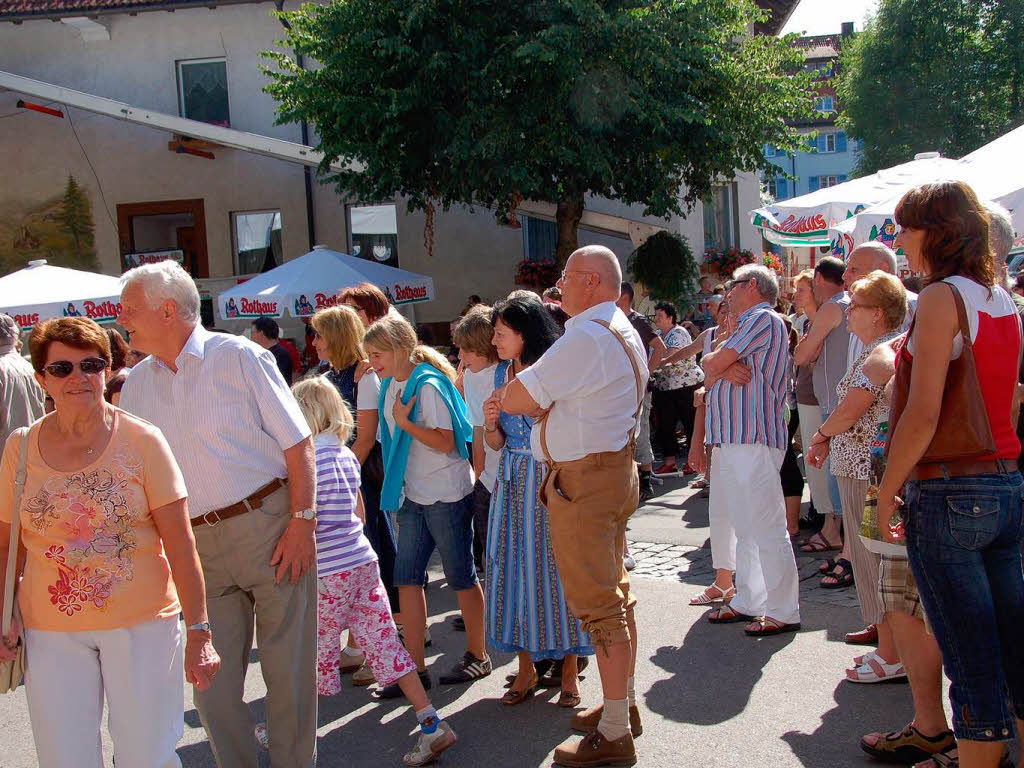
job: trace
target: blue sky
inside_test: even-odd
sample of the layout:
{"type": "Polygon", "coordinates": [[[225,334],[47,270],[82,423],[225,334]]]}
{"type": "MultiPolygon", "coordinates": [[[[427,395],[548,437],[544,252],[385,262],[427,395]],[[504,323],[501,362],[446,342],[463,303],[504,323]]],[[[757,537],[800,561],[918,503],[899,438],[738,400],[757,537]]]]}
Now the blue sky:
{"type": "Polygon", "coordinates": [[[863,28],[863,22],[867,14],[874,11],[878,4],[878,0],[815,0],[801,0],[796,9],[784,28],[783,33],[795,32],[812,35],[839,33],[843,21],[855,21],[855,29],[859,31],[863,28]]]}

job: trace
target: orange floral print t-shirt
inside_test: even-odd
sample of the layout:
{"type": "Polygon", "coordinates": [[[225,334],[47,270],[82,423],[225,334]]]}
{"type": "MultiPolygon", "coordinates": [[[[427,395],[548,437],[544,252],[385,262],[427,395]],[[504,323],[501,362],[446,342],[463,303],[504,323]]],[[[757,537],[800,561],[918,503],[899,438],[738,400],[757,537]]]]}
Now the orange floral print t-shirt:
{"type": "MultiPolygon", "coordinates": [[[[38,630],[67,632],[109,630],[178,615],[180,608],[163,545],[150,512],[187,496],[184,480],[168,445],[158,428],[121,410],[116,410],[114,429],[106,449],[89,465],[72,473],[55,470],[45,463],[38,448],[38,426],[30,431],[26,481],[20,505],[21,540],[27,554],[24,577],[18,589],[18,603],[25,627],[38,630]]],[[[0,522],[11,522],[14,484],[21,442],[16,432],[9,438],[0,461],[0,522]]]]}

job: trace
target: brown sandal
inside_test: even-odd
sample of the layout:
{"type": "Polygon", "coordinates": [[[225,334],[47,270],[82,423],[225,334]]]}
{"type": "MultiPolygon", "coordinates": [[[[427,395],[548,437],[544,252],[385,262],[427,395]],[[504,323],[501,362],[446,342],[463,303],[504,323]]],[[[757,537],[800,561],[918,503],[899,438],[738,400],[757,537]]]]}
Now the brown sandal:
{"type": "Polygon", "coordinates": [[[909,723],[903,730],[878,734],[879,738],[874,744],[869,744],[863,736],[860,742],[862,750],[873,757],[889,762],[903,763],[909,765],[929,760],[936,754],[951,750],[956,744],[951,730],[946,730],[934,736],[926,736],[909,723]]]}
{"type": "Polygon", "coordinates": [[[520,704],[526,699],[533,696],[539,682],[538,678],[535,673],[530,684],[525,690],[517,690],[513,688],[509,690],[501,697],[500,701],[503,705],[510,706],[514,706],[520,704]]]}
{"type": "Polygon", "coordinates": [[[581,695],[577,692],[573,692],[562,690],[556,705],[562,708],[574,708],[580,705],[581,701],[581,695]]]}

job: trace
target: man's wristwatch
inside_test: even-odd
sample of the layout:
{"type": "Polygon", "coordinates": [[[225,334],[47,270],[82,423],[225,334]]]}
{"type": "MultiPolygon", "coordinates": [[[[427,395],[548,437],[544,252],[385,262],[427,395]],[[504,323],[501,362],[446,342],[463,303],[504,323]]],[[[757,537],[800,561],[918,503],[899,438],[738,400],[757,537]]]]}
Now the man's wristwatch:
{"type": "Polygon", "coordinates": [[[187,631],[200,631],[212,634],[211,625],[209,621],[204,621],[186,627],[187,631]]]}
{"type": "Polygon", "coordinates": [[[299,519],[310,521],[316,521],[316,511],[312,508],[306,508],[297,511],[292,514],[292,518],[299,519]]]}

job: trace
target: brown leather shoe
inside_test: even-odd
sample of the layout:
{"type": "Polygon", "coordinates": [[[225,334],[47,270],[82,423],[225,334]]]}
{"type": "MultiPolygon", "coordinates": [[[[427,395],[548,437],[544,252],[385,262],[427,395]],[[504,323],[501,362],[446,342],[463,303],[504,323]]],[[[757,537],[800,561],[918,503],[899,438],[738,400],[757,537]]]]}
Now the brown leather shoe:
{"type": "MultiPolygon", "coordinates": [[[[574,715],[571,722],[571,728],[576,731],[586,733],[596,730],[603,712],[603,704],[597,706],[574,715]]],[[[634,739],[642,735],[643,729],[637,705],[631,705],[629,709],[629,718],[631,733],[634,739]]]]}
{"type": "Polygon", "coordinates": [[[571,768],[589,768],[593,766],[632,766],[636,764],[637,759],[632,737],[628,734],[614,741],[608,741],[599,731],[595,730],[577,740],[569,739],[555,750],[553,762],[558,765],[567,766],[571,768]]]}

